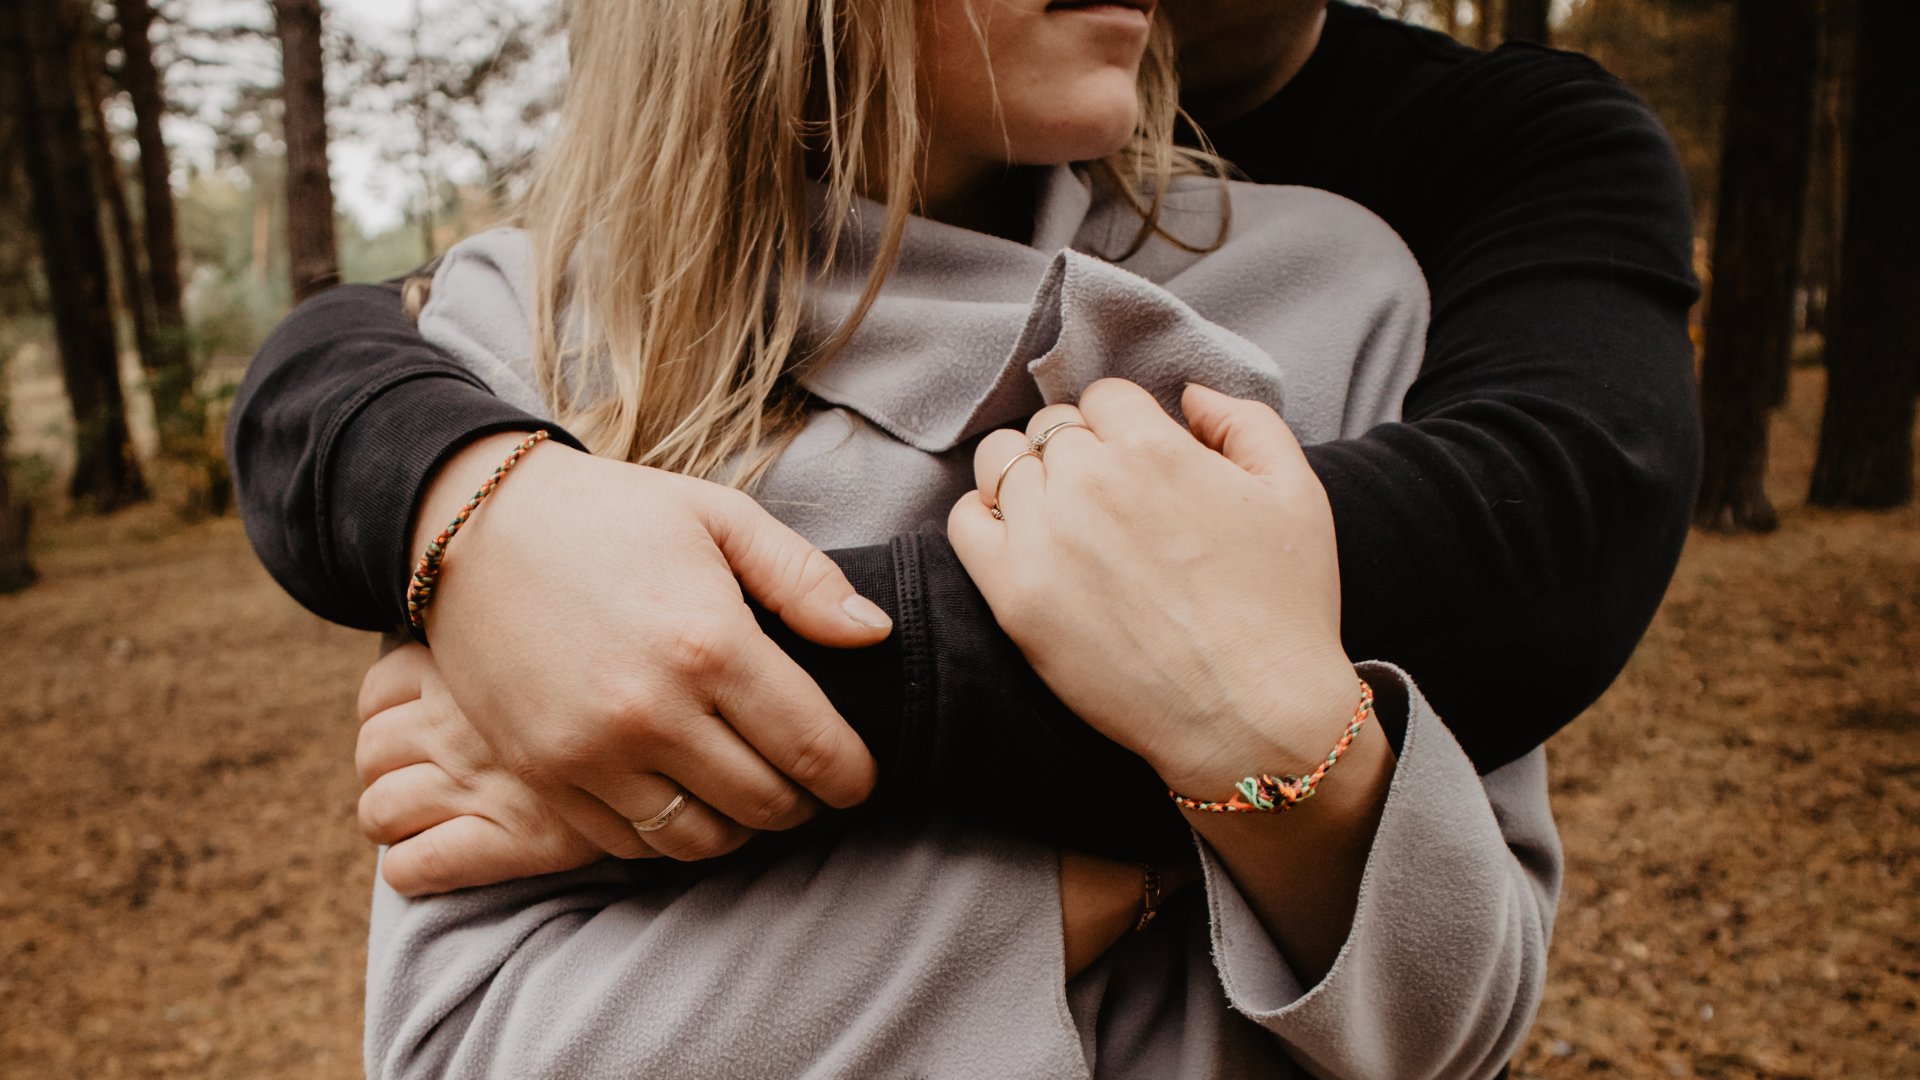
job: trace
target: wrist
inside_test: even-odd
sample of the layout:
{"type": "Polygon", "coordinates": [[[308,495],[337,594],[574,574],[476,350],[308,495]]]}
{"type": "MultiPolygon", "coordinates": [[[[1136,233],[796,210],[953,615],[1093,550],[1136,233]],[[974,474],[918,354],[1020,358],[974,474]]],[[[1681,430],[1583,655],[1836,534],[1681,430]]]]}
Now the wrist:
{"type": "Polygon", "coordinates": [[[417,559],[420,555],[504,458],[535,429],[497,431],[470,440],[446,456],[430,475],[415,508],[409,532],[409,559],[417,559]]]}
{"type": "Polygon", "coordinates": [[[1225,800],[1241,778],[1265,773],[1277,776],[1307,774],[1319,764],[1351,720],[1359,700],[1359,679],[1345,653],[1337,648],[1312,663],[1284,665],[1270,687],[1251,687],[1247,700],[1213,723],[1194,727],[1196,739],[1178,755],[1154,762],[1155,770],[1174,792],[1209,800],[1225,800]]]}
{"type": "Polygon", "coordinates": [[[446,621],[449,609],[463,607],[462,599],[488,594],[488,571],[500,561],[500,553],[488,554],[504,540],[509,557],[522,531],[514,524],[523,509],[541,507],[540,491],[566,454],[535,452],[548,438],[544,431],[531,436],[518,432],[501,432],[473,440],[455,453],[431,480],[412,530],[419,553],[410,581],[407,606],[417,635],[427,633],[429,618],[436,626],[446,621]],[[458,494],[471,484],[466,496],[458,494]]]}

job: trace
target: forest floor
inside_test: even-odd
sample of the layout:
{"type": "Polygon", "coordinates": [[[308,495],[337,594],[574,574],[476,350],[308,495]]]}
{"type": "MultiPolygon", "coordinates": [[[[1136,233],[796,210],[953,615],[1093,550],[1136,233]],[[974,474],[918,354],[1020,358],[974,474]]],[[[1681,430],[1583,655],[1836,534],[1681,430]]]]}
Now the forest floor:
{"type": "MultiPolygon", "coordinates": [[[[1517,1077],[1896,1077],[1920,1074],[1920,507],[1887,514],[1818,512],[1801,506],[1817,413],[1818,375],[1804,373],[1775,432],[1775,487],[1783,527],[1767,538],[1694,535],[1662,612],[1625,674],[1599,705],[1551,743],[1554,796],[1570,864],[1546,1000],[1517,1077]]],[[[37,535],[42,583],[0,605],[0,1076],[348,1077],[358,1074],[363,947],[372,858],[354,827],[353,694],[374,640],[310,617],[267,580],[233,519],[187,524],[148,508],[101,520],[48,521],[37,535]]]]}

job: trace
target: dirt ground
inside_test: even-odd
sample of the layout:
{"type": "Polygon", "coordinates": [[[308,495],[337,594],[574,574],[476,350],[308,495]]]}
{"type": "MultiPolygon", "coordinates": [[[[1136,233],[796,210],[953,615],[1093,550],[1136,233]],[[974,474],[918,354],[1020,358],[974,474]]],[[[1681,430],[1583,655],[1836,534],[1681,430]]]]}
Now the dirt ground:
{"type": "MultiPolygon", "coordinates": [[[[108,520],[46,523],[38,537],[43,583],[0,604],[0,1075],[26,1077],[347,1077],[358,1073],[360,985],[371,856],[353,826],[352,696],[373,640],[307,616],[265,577],[232,519],[182,526],[160,510],[140,510],[108,520]]],[[[1516,1076],[1904,1077],[1920,1069],[1920,511],[1841,515],[1802,508],[1818,392],[1817,376],[1802,376],[1794,406],[1776,427],[1776,491],[1784,525],[1770,538],[1693,537],[1668,602],[1628,671],[1603,701],[1552,744],[1554,794],[1571,866],[1554,945],[1552,986],[1516,1076]]]]}

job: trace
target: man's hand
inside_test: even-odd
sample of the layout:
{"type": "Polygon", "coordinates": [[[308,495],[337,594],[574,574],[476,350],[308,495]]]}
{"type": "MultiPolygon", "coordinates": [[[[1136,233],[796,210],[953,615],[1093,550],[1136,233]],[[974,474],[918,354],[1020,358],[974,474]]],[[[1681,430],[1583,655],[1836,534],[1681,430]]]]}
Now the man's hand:
{"type": "MultiPolygon", "coordinates": [[[[760,631],[742,597],[743,588],[805,637],[824,645],[856,648],[883,640],[891,628],[879,608],[858,595],[831,561],[741,493],[708,482],[593,457],[550,442],[531,450],[451,543],[427,622],[434,655],[455,701],[513,774],[602,850],[627,858],[656,852],[680,859],[707,858],[737,848],[757,829],[788,829],[810,818],[820,803],[843,808],[865,799],[875,781],[872,756],[807,675],[760,631]],[[632,823],[658,818],[683,794],[684,807],[658,830],[640,833],[632,823]]],[[[441,468],[415,522],[415,548],[422,549],[522,435],[505,434],[473,442],[441,468]]]]}
{"type": "Polygon", "coordinates": [[[430,651],[414,643],[393,651],[372,666],[363,682],[358,707],[362,723],[356,749],[356,767],[364,789],[359,804],[359,825],[371,841],[391,845],[381,865],[384,878],[401,895],[419,896],[574,869],[605,855],[506,768],[454,702],[430,651]]]}

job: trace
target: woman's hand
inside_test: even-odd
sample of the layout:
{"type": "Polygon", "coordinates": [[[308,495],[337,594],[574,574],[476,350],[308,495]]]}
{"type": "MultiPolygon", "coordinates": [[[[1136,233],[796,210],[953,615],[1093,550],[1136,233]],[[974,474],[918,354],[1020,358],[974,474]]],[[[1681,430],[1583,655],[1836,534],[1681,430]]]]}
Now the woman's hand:
{"type": "MultiPolygon", "coordinates": [[[[1339,636],[1339,579],[1332,518],[1324,492],[1283,421],[1265,405],[1190,386],[1182,399],[1191,433],[1169,417],[1148,393],[1131,383],[1108,378],[1088,387],[1078,406],[1052,406],[1035,415],[1026,433],[997,430],[983,439],[976,453],[977,491],[961,498],[948,519],[953,547],[1006,630],[1062,701],[1104,734],[1144,757],[1175,791],[1218,801],[1245,775],[1308,773],[1340,736],[1358,701],[1357,681],[1339,636]],[[1030,439],[1051,430],[1041,459],[1026,453],[1030,439]]],[[[1364,729],[1312,800],[1286,815],[1188,813],[1299,975],[1309,981],[1327,971],[1346,937],[1392,766],[1392,752],[1373,725],[1364,729]]],[[[1080,798],[1099,789],[1099,777],[1062,779],[1080,798]]]]}
{"type": "Polygon", "coordinates": [[[383,877],[402,895],[419,896],[574,869],[605,855],[505,767],[453,700],[430,651],[411,643],[386,655],[371,668],[363,682],[358,708],[362,723],[356,749],[356,767],[364,788],[359,805],[360,828],[373,842],[391,845],[382,864],[383,877]]]}
{"type": "MultiPolygon", "coordinates": [[[[738,847],[757,829],[790,829],[825,804],[842,808],[865,799],[875,779],[872,756],[803,670],[762,633],[741,596],[744,588],[810,640],[842,648],[875,644],[890,631],[884,613],[856,593],[832,562],[744,495],[715,484],[587,455],[550,442],[530,451],[451,543],[426,621],[440,671],[465,714],[509,770],[601,849],[626,858],[659,852],[682,860],[710,857],[738,847]],[[641,836],[630,823],[654,818],[684,794],[684,808],[665,828],[641,836]]],[[[510,433],[470,443],[439,471],[415,523],[415,551],[423,547],[522,436],[510,433]]]]}
{"type": "Polygon", "coordinates": [[[1339,637],[1339,582],[1332,521],[1324,493],[1285,424],[1268,407],[1192,386],[1184,398],[1191,434],[1135,384],[1108,378],[1089,386],[1078,406],[1052,406],[1034,415],[1025,434],[1004,429],[987,435],[976,451],[977,492],[963,497],[950,515],[949,532],[956,551],[1003,626],[1063,702],[1103,733],[1142,756],[1175,787],[1215,788],[1245,775],[1253,765],[1278,774],[1318,758],[1355,702],[1355,679],[1339,637]],[[1043,459],[1019,456],[1032,436],[1065,422],[1046,442],[1043,459]],[[996,486],[1005,521],[989,513],[996,486]]]}

